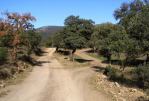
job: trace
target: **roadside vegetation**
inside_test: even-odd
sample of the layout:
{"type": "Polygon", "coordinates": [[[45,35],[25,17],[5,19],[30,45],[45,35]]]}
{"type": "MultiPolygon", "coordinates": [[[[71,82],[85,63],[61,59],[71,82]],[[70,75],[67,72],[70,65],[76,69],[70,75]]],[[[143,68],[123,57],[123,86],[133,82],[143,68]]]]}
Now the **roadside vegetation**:
{"type": "Polygon", "coordinates": [[[14,76],[18,74],[21,72],[31,71],[31,66],[35,64],[36,62],[36,55],[40,55],[41,51],[42,51],[39,45],[42,38],[41,34],[36,32],[34,29],[32,22],[34,22],[36,21],[35,17],[31,16],[31,14],[29,13],[25,13],[21,15],[19,13],[15,12],[10,12],[6,11],[1,14],[4,15],[6,19],[4,19],[0,18],[0,79],[14,78],[18,78],[14,76]]]}

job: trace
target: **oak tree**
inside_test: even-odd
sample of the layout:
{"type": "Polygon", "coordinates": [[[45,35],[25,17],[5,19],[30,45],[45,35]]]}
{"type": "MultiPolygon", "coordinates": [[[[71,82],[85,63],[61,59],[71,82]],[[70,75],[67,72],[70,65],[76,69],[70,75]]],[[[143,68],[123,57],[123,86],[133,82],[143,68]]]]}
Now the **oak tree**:
{"type": "Polygon", "coordinates": [[[35,22],[36,21],[35,17],[31,16],[31,14],[29,13],[25,13],[21,15],[19,13],[15,12],[9,13],[11,12],[6,11],[1,14],[6,15],[6,18],[8,19],[4,19],[0,18],[0,37],[3,37],[4,38],[8,36],[8,35],[12,35],[13,36],[13,40],[10,40],[12,49],[12,54],[11,52],[12,58],[12,59],[14,62],[16,58],[16,54],[17,46],[20,42],[19,35],[21,32],[26,30],[34,28],[32,27],[34,26],[30,23],[33,21],[35,22]]]}
{"type": "Polygon", "coordinates": [[[93,31],[92,29],[93,27],[94,22],[91,20],[87,20],[79,18],[79,16],[75,16],[71,15],[66,18],[64,23],[66,27],[65,27],[64,31],[65,30],[63,34],[65,35],[64,42],[67,48],[73,49],[73,52],[72,50],[70,58],[73,59],[73,55],[75,52],[77,48],[81,48],[84,47],[84,46],[90,38],[93,31]]]}

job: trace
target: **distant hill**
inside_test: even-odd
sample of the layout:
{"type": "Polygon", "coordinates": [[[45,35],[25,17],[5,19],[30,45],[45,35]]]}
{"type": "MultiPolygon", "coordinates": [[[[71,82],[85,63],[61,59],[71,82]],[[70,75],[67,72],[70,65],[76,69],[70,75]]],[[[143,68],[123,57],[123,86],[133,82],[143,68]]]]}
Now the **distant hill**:
{"type": "Polygon", "coordinates": [[[40,33],[41,33],[41,34],[43,38],[43,39],[47,38],[53,34],[55,32],[62,29],[64,27],[62,26],[42,26],[44,27],[37,28],[36,31],[40,33]]]}

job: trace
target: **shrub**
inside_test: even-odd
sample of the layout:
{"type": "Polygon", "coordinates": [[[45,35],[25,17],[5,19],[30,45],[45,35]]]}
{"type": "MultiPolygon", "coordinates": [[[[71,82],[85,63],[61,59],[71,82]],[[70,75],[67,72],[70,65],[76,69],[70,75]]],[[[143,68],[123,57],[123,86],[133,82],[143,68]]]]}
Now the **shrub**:
{"type": "Polygon", "coordinates": [[[149,89],[146,89],[146,94],[149,95],[149,89]]]}
{"type": "Polygon", "coordinates": [[[143,63],[145,64],[138,65],[140,66],[134,67],[136,68],[132,70],[133,76],[134,79],[137,80],[137,83],[139,87],[143,87],[145,89],[149,87],[149,64],[143,63]]]}
{"type": "Polygon", "coordinates": [[[107,66],[105,69],[104,74],[108,76],[109,78],[109,79],[113,80],[117,80],[117,78],[116,69],[110,66],[107,66]]]}
{"type": "Polygon", "coordinates": [[[8,53],[7,48],[0,48],[0,64],[4,64],[7,60],[8,56],[8,53]]]}
{"type": "Polygon", "coordinates": [[[2,76],[2,78],[10,77],[12,74],[11,75],[11,70],[7,68],[4,68],[0,69],[0,76],[2,76]]]}

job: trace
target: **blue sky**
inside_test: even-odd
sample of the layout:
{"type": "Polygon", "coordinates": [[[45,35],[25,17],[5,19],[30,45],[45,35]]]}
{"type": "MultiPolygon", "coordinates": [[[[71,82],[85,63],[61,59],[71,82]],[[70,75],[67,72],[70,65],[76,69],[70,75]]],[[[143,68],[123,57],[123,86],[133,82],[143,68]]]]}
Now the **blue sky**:
{"type": "MultiPolygon", "coordinates": [[[[65,18],[71,15],[78,16],[79,14],[80,18],[89,19],[93,19],[91,20],[95,21],[95,24],[101,24],[99,23],[109,22],[116,23],[118,22],[114,19],[113,14],[114,10],[115,10],[120,7],[123,2],[130,2],[134,0],[0,0],[1,5],[0,10],[0,12],[5,12],[3,11],[7,10],[10,12],[17,12],[21,14],[24,13],[30,12],[32,16],[33,16],[37,19],[36,23],[33,23],[35,28],[38,28],[44,26],[53,25],[60,26],[64,26],[64,22],[65,18]]],[[[0,15],[0,17],[4,17],[4,15],[0,15]]]]}

